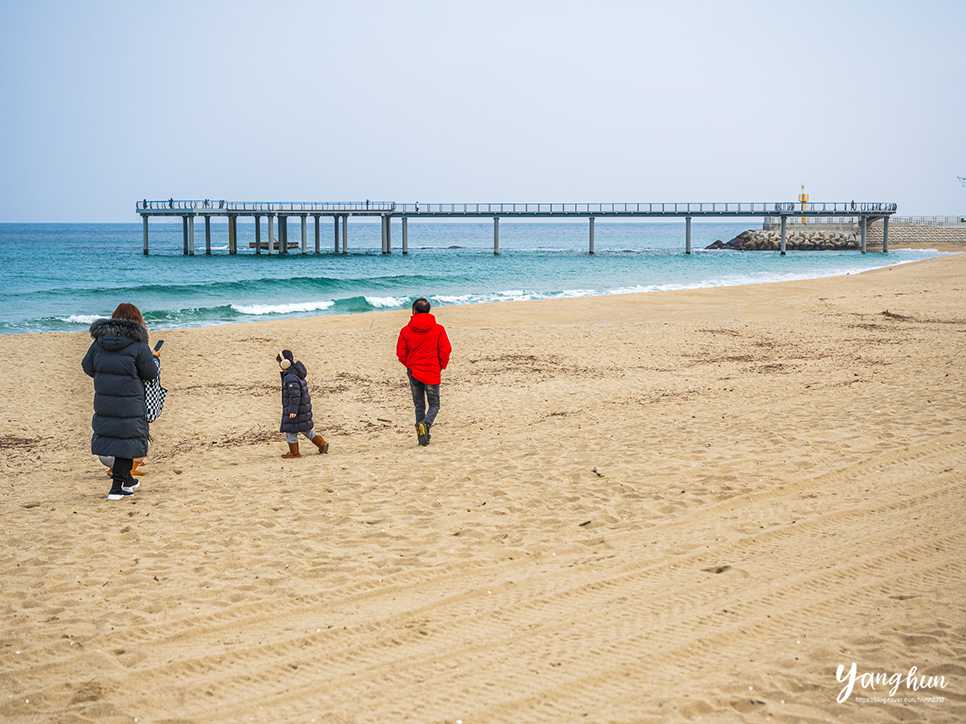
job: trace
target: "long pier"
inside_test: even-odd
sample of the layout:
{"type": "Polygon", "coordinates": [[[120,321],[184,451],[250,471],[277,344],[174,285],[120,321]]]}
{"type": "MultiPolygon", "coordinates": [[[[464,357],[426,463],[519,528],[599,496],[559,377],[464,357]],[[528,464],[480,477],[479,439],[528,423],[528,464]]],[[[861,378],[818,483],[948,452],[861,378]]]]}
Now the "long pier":
{"type": "Polygon", "coordinates": [[[593,203],[400,203],[380,201],[348,202],[247,202],[200,200],[172,200],[162,201],[141,200],[135,207],[143,222],[143,254],[149,254],[149,217],[181,217],[183,225],[183,254],[195,255],[194,221],[198,217],[204,218],[206,254],[211,255],[211,217],[228,217],[229,255],[237,254],[237,217],[252,217],[255,221],[255,253],[259,255],[264,247],[271,256],[276,247],[279,254],[286,254],[293,243],[288,240],[289,220],[295,217],[301,222],[301,239],[293,245],[303,254],[307,253],[307,219],[314,218],[314,251],[321,254],[320,217],[331,217],[334,222],[334,253],[348,254],[348,221],[350,217],[378,217],[382,226],[382,254],[392,253],[391,219],[400,219],[402,226],[402,254],[408,254],[408,219],[493,218],[494,254],[499,255],[499,222],[501,218],[587,218],[589,225],[589,254],[594,255],[594,223],[596,218],[685,218],[685,253],[691,254],[691,219],[696,218],[727,218],[760,217],[781,222],[781,256],[786,254],[786,224],[790,217],[813,218],[834,217],[858,220],[861,235],[860,250],[866,254],[867,225],[880,219],[883,223],[883,251],[888,252],[888,222],[897,207],[894,203],[841,202],[593,203]],[[261,241],[261,217],[267,220],[267,241],[261,241]],[[274,231],[276,220],[278,227],[277,242],[274,231]]]}

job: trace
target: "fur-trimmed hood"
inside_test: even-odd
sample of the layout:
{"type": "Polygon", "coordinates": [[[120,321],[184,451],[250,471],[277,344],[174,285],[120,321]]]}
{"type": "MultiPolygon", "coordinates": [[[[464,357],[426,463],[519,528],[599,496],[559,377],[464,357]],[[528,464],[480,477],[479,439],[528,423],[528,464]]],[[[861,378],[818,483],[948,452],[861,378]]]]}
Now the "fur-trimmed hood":
{"type": "Polygon", "coordinates": [[[149,338],[147,329],[138,323],[127,319],[108,319],[95,320],[90,327],[90,336],[107,349],[120,349],[134,341],[148,343],[149,338]]]}

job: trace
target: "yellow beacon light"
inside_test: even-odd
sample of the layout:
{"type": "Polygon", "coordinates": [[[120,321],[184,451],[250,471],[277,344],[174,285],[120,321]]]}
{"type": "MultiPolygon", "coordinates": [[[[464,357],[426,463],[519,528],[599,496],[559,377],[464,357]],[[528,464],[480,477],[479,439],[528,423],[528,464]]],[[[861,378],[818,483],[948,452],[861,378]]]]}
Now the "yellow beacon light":
{"type": "MultiPolygon", "coordinates": [[[[805,187],[802,183],[801,188],[802,193],[798,194],[798,200],[801,204],[801,210],[802,212],[806,211],[806,206],[809,199],[808,194],[804,193],[805,187]]],[[[807,222],[803,216],[801,220],[804,225],[807,222]]]]}

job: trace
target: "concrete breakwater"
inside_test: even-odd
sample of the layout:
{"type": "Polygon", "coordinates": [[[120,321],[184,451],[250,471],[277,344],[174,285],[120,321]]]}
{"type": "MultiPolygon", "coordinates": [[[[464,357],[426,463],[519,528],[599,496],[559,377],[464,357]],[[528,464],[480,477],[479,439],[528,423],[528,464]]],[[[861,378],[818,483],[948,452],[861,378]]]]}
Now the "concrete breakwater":
{"type": "MultiPolygon", "coordinates": [[[[889,247],[905,243],[913,244],[932,243],[966,244],[966,222],[941,224],[943,225],[894,222],[889,223],[889,247]]],[[[867,246],[881,245],[882,239],[882,223],[874,223],[869,225],[867,232],[867,246]]]]}
{"type": "MultiPolygon", "coordinates": [[[[786,235],[786,250],[831,250],[860,249],[860,244],[857,227],[850,232],[827,230],[792,231],[786,235]]],[[[759,250],[781,250],[781,235],[779,231],[763,230],[746,230],[726,243],[718,240],[705,248],[710,249],[759,250]]],[[[881,248],[881,234],[879,242],[881,248]]]]}

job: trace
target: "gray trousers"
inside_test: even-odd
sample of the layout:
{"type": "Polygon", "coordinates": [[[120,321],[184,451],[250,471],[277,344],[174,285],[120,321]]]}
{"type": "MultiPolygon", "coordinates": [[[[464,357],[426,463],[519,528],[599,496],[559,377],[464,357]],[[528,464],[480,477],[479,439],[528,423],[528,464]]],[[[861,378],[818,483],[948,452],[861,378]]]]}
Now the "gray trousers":
{"type": "MultiPolygon", "coordinates": [[[[286,439],[287,443],[292,444],[296,444],[298,441],[298,433],[294,433],[286,432],[286,439]]],[[[316,433],[313,428],[307,431],[303,431],[301,434],[305,436],[310,441],[314,439],[317,433],[316,433]]]]}
{"type": "Polygon", "coordinates": [[[423,383],[413,377],[407,369],[415,409],[416,425],[424,422],[431,427],[439,410],[440,404],[439,384],[432,385],[423,383]]]}

